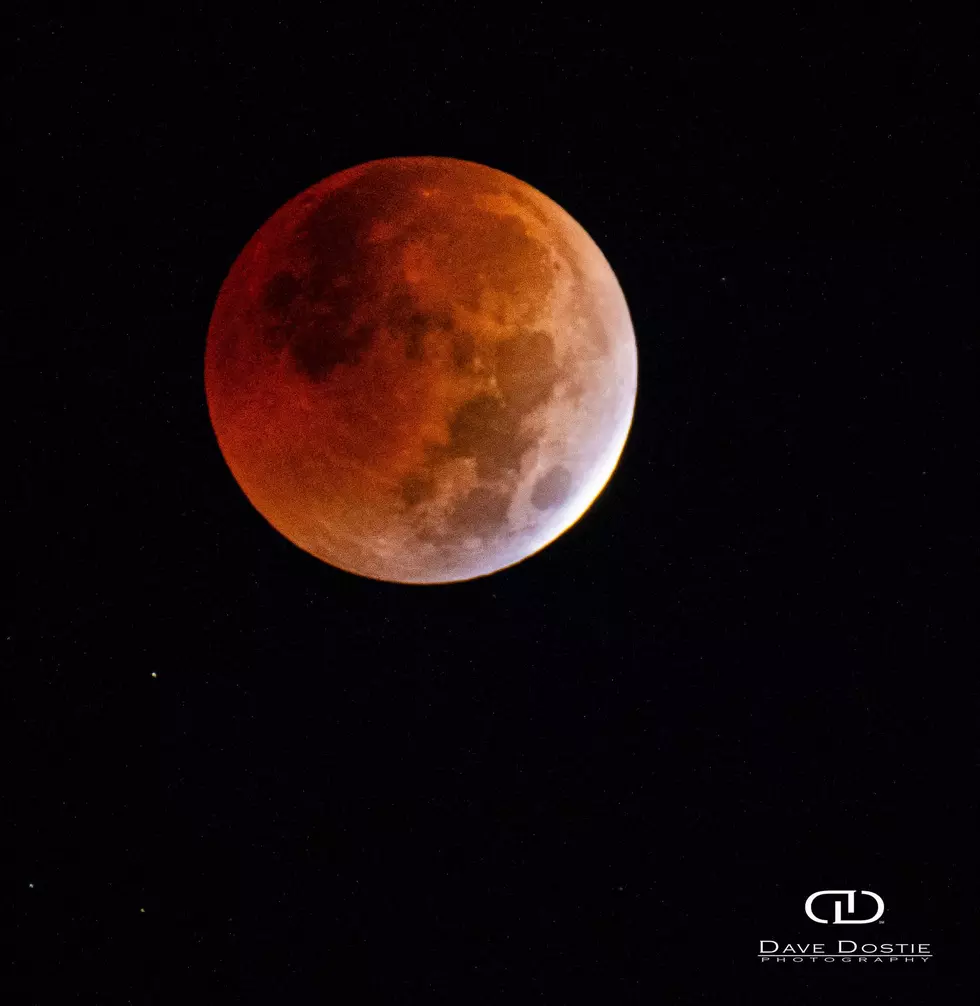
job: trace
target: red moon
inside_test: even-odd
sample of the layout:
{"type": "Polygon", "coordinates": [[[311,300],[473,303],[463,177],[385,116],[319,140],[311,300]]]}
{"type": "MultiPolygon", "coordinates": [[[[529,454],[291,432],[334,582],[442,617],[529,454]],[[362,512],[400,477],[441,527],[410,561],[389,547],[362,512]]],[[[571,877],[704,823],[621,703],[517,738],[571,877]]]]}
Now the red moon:
{"type": "Polygon", "coordinates": [[[436,156],[375,160],[329,177],[287,202],[260,228],[238,257],[221,287],[208,331],[205,359],[206,398],[220,450],[245,495],[270,524],[298,547],[335,567],[376,580],[418,584],[448,583],[484,576],[521,561],[551,543],[581,517],[601,491],[618,463],[632,421],[637,385],[637,347],[624,295],[608,262],[584,229],[556,203],[515,177],[475,163],[436,156]]]}

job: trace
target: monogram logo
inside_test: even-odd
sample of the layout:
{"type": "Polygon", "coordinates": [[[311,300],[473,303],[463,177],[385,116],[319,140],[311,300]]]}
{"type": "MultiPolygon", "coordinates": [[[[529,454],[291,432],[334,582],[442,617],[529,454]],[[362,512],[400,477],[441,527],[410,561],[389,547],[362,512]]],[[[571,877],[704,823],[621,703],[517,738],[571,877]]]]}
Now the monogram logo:
{"type": "MultiPolygon", "coordinates": [[[[813,911],[813,904],[816,899],[826,895],[847,895],[847,907],[846,914],[850,916],[855,913],[855,890],[825,890],[813,893],[807,899],[805,905],[805,912],[812,921],[819,923],[827,924],[830,920],[817,917],[813,911]]],[[[870,918],[844,918],[842,911],[842,900],[835,901],[835,916],[833,920],[833,924],[867,924],[879,921],[884,911],[884,903],[880,896],[870,891],[861,891],[861,895],[867,895],[874,899],[877,905],[877,912],[870,918]]]]}

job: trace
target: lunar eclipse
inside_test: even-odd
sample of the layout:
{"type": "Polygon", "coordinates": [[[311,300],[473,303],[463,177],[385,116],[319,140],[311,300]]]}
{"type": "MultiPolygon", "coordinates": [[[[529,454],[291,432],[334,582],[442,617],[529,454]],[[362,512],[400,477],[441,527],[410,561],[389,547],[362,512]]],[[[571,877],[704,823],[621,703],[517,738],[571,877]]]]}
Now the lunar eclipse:
{"type": "Polygon", "coordinates": [[[515,177],[476,163],[435,156],[376,160],[333,175],[288,201],[258,230],[237,258],[220,290],[206,339],[205,382],[210,416],[222,455],[246,496],[271,525],[297,546],[335,567],[372,579],[431,585],[472,579],[520,562],[556,539],[582,516],[605,486],[620,458],[632,419],[637,385],[637,356],[633,327],[622,290],[608,262],[584,229],[556,203],[515,177]]]}

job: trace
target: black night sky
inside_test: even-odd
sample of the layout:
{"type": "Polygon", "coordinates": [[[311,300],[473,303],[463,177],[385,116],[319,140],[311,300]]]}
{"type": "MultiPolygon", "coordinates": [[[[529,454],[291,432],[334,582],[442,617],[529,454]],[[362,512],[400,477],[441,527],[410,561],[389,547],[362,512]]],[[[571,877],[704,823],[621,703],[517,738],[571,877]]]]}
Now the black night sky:
{"type": "Polygon", "coordinates": [[[366,3],[342,13],[207,16],[195,11],[15,18],[6,67],[14,268],[4,308],[9,584],[2,636],[5,860],[2,921],[12,1003],[645,1003],[965,1003],[976,972],[966,924],[975,915],[971,765],[975,647],[963,632],[973,608],[975,531],[966,406],[976,398],[975,58],[964,47],[975,25],[930,19],[916,3],[882,16],[781,14],[572,13],[533,5],[517,16],[422,4],[388,16],[366,3]],[[594,237],[620,278],[638,335],[639,391],[631,437],[608,487],[574,528],[532,559],[487,578],[444,587],[408,587],[362,579],[320,563],[276,533],[246,500],[220,455],[204,401],[203,348],[216,293],[240,249],[280,204],[331,173],[378,157],[431,154],[477,161],[518,176],[563,206],[594,237]],[[850,940],[931,943],[930,961],[761,963],[758,943],[850,940]],[[807,894],[833,888],[877,891],[887,906],[882,925],[818,926],[803,915],[807,894]]]}

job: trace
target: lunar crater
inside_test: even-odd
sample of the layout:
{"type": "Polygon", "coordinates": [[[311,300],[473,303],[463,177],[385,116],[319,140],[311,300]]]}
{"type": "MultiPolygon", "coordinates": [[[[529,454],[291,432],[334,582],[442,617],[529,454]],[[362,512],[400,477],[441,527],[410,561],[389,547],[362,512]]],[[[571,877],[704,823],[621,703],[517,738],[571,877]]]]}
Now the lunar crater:
{"type": "Polygon", "coordinates": [[[532,489],[530,499],[533,506],[538,510],[547,510],[560,506],[568,499],[572,483],[572,476],[570,471],[562,465],[555,465],[542,475],[537,478],[532,489]]]}

